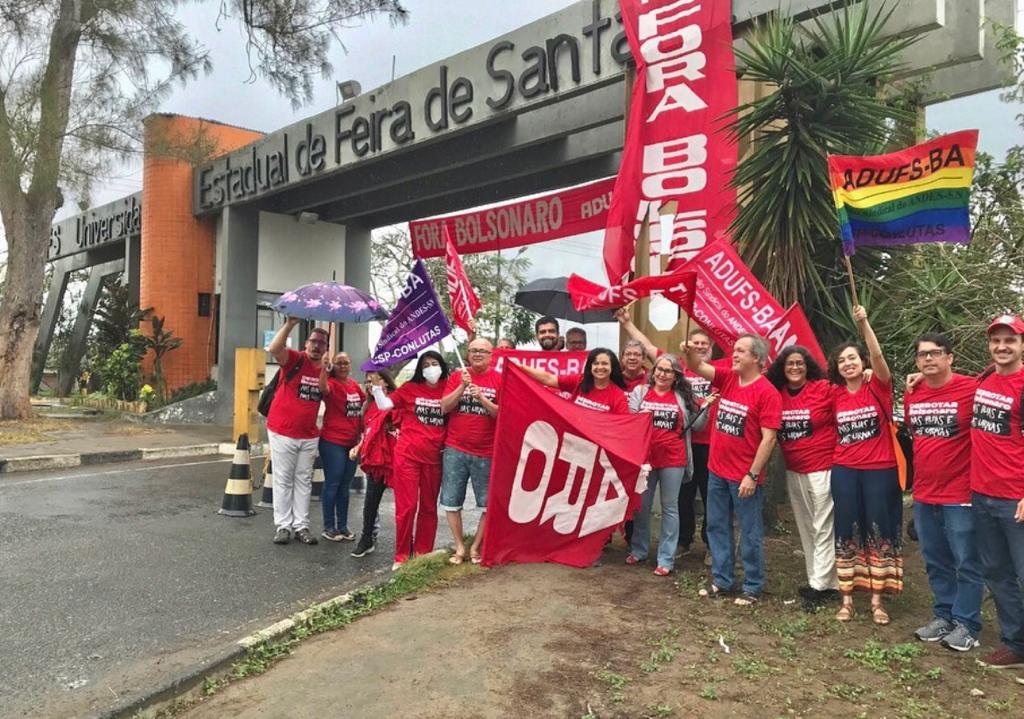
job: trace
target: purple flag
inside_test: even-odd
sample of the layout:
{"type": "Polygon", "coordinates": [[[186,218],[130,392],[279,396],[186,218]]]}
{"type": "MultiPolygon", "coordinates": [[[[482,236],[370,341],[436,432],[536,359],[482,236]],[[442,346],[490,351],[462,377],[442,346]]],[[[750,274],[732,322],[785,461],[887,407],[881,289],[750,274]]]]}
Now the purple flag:
{"type": "Polygon", "coordinates": [[[412,270],[408,276],[403,290],[382,331],[380,339],[370,359],[361,365],[362,371],[373,371],[384,368],[416,356],[420,351],[452,333],[438,297],[431,283],[422,260],[417,259],[412,270]]]}

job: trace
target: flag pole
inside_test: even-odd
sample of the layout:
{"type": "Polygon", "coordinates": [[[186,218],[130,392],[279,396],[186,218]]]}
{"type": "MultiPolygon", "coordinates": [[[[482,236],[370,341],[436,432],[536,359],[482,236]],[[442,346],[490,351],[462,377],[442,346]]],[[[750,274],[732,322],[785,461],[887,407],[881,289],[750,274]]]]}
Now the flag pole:
{"type": "Polygon", "coordinates": [[[857,291],[852,265],[849,256],[844,254],[844,259],[846,267],[852,296],[853,304],[858,305],[860,304],[857,291]]]}

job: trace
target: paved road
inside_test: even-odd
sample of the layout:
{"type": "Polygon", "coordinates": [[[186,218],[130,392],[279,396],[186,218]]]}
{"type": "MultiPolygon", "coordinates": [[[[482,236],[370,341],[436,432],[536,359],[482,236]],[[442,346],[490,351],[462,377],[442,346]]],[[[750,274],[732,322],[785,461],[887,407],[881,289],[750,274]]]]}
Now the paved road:
{"type": "MultiPolygon", "coordinates": [[[[85,716],[113,705],[118,697],[133,694],[225,649],[246,633],[264,627],[306,604],[388,576],[393,553],[393,505],[390,491],[383,502],[381,539],[377,552],[359,560],[349,557],[352,543],[275,546],[270,541],[273,532],[271,509],[245,520],[217,516],[230,462],[221,460],[134,463],[115,469],[16,474],[0,479],[0,654],[4,666],[0,690],[0,716],[85,716]]],[[[350,511],[352,529],[361,527],[361,495],[353,495],[350,511]]],[[[442,518],[437,546],[445,546],[452,539],[442,518]]],[[[320,529],[319,504],[312,504],[313,528],[320,529]]],[[[467,513],[466,522],[475,525],[476,511],[467,513]]]]}

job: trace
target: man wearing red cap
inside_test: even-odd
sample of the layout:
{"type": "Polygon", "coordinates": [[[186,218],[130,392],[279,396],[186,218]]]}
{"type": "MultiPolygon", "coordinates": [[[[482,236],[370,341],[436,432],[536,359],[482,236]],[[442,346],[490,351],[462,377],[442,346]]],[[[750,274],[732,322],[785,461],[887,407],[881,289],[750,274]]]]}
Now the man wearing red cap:
{"type": "Polygon", "coordinates": [[[1024,322],[1018,316],[1004,315],[995,319],[988,328],[988,346],[994,365],[982,375],[975,395],[971,434],[971,486],[977,545],[985,580],[995,600],[1003,645],[980,663],[993,668],[1024,668],[1024,599],[1020,585],[1024,578],[1024,438],[1022,420],[1022,403],[1024,399],[1024,370],[1021,365],[1024,348],[1024,322]]]}

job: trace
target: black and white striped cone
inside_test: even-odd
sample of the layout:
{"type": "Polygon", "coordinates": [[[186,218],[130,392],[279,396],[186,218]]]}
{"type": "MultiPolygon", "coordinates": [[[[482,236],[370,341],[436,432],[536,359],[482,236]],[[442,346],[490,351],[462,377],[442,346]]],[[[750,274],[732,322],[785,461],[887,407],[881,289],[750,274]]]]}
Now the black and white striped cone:
{"type": "Polygon", "coordinates": [[[264,469],[262,493],[261,498],[256,506],[267,508],[273,508],[273,479],[272,458],[268,450],[267,462],[264,469]]]}
{"type": "Polygon", "coordinates": [[[315,458],[312,477],[311,494],[311,501],[321,501],[321,497],[324,483],[324,475],[323,466],[319,453],[315,458]]]}
{"type": "Polygon", "coordinates": [[[218,513],[222,515],[234,517],[247,517],[255,514],[252,505],[252,494],[253,490],[250,463],[250,450],[248,435],[244,433],[239,436],[226,486],[222,506],[218,513]]]}

